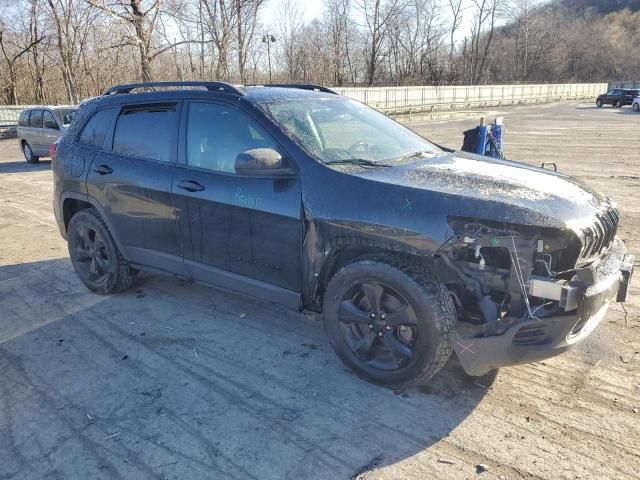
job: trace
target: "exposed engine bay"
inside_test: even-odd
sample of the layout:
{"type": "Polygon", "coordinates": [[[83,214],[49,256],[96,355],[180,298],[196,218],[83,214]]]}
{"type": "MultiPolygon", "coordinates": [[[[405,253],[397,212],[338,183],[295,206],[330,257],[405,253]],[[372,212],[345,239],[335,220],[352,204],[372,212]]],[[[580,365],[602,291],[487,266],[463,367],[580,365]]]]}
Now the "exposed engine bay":
{"type": "MultiPolygon", "coordinates": [[[[617,222],[612,222],[609,230],[604,231],[597,250],[591,249],[594,255],[585,261],[583,253],[589,244],[589,239],[580,239],[573,231],[522,226],[460,218],[456,218],[449,221],[453,234],[438,250],[435,257],[436,269],[445,280],[457,307],[461,327],[467,332],[465,336],[487,336],[500,335],[511,326],[522,321],[561,315],[576,310],[582,297],[588,288],[596,284],[596,269],[601,259],[606,258],[613,244],[617,222]]],[[[545,341],[545,332],[542,328],[525,336],[521,341],[534,343],[545,341]]]]}

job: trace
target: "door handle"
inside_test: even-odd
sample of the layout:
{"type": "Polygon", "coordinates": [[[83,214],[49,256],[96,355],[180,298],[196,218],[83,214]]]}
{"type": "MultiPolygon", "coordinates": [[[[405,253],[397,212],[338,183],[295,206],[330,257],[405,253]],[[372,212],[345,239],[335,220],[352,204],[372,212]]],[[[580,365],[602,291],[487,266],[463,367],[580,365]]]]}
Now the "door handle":
{"type": "Polygon", "coordinates": [[[113,169],[107,165],[101,164],[103,165],[99,165],[93,169],[95,172],[101,175],[105,175],[113,173],[113,169]]]}
{"type": "Polygon", "coordinates": [[[177,186],[182,189],[186,190],[190,192],[202,191],[206,188],[204,186],[193,180],[182,180],[178,182],[177,186]]]}

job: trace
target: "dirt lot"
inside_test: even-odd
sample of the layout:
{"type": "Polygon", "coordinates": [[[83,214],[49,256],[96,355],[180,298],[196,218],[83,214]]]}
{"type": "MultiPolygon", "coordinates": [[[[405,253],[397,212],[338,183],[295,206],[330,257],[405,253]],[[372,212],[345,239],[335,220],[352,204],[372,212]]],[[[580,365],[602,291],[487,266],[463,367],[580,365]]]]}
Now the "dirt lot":
{"type": "MultiPolygon", "coordinates": [[[[467,378],[453,359],[433,382],[420,390],[395,392],[360,381],[338,362],[316,318],[162,276],[146,275],[132,292],[106,298],[89,293],[75,276],[53,219],[50,163],[26,165],[14,141],[0,141],[0,430],[0,479],[88,478],[345,479],[354,477],[372,479],[520,479],[631,479],[640,477],[640,277],[636,275],[626,312],[617,304],[587,342],[572,352],[544,362],[509,368],[481,378],[467,378]]],[[[634,254],[640,254],[640,116],[627,109],[596,109],[586,104],[562,104],[505,110],[507,156],[531,162],[556,161],[561,171],[579,176],[616,199],[622,212],[620,235],[634,254]]],[[[474,126],[475,119],[442,123],[414,121],[410,126],[441,144],[460,147],[462,130],[474,126]]]]}

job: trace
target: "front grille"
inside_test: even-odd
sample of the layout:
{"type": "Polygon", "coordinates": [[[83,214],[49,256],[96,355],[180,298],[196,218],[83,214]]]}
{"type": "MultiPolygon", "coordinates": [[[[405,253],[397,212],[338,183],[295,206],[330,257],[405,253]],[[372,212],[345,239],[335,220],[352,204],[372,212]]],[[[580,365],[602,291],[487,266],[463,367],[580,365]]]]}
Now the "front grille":
{"type": "Polygon", "coordinates": [[[611,207],[606,210],[596,215],[592,224],[583,230],[583,247],[578,262],[584,263],[593,259],[598,256],[611,245],[615,237],[619,218],[619,214],[617,209],[611,207]]]}

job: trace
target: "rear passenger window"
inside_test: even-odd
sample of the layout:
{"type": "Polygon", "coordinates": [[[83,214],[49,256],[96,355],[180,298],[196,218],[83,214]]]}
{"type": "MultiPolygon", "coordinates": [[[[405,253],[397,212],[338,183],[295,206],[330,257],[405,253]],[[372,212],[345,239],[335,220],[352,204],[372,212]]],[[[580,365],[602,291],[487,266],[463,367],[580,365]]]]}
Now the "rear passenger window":
{"type": "Polygon", "coordinates": [[[79,139],[79,143],[100,148],[103,145],[105,137],[111,125],[112,120],[116,112],[116,108],[108,108],[97,112],[96,112],[86,125],[79,139]]]}
{"type": "Polygon", "coordinates": [[[42,119],[43,111],[41,110],[32,110],[31,113],[29,122],[29,126],[32,127],[38,128],[42,128],[42,119]]]}
{"type": "Polygon", "coordinates": [[[116,125],[113,142],[113,151],[117,153],[166,162],[170,161],[174,135],[177,125],[176,105],[148,105],[143,107],[125,107],[119,115],[116,125]]]}
{"type": "Polygon", "coordinates": [[[18,126],[28,126],[29,122],[29,115],[30,111],[28,110],[24,110],[20,115],[18,122],[18,126]]]}

